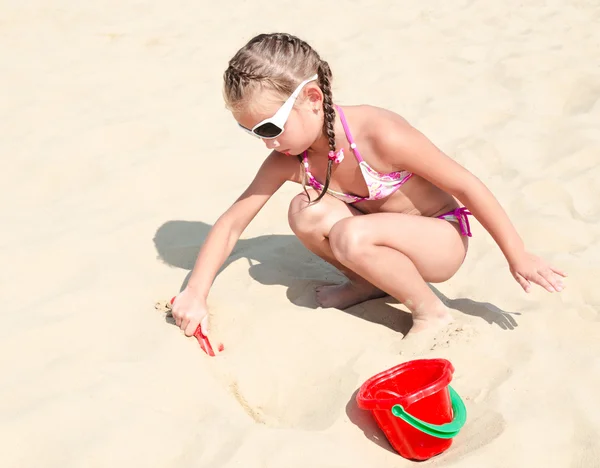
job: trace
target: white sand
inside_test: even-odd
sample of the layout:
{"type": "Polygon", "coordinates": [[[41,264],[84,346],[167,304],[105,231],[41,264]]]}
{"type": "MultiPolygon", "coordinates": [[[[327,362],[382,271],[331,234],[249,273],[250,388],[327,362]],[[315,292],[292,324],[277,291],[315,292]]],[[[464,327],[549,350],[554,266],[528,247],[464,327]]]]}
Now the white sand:
{"type": "Polygon", "coordinates": [[[227,352],[212,360],[153,308],[155,301],[172,297],[184,281],[207,229],[247,185],[266,153],[261,144],[238,130],[221,102],[221,76],[228,59],[252,34],[282,30],[303,36],[330,62],[335,76],[334,98],[341,104],[369,103],[397,110],[486,183],[502,202],[530,248],[569,272],[568,289],[560,295],[538,289],[526,296],[510,275],[498,247],[476,221],[468,260],[455,279],[435,287],[456,308],[457,330],[421,356],[450,358],[456,369],[453,385],[465,400],[470,418],[450,451],[423,466],[466,467],[600,467],[600,128],[600,4],[596,1],[492,1],[376,2],[282,2],[128,1],[0,1],[0,101],[2,173],[1,287],[4,315],[1,331],[0,455],[2,467],[161,467],[326,468],[412,466],[381,442],[373,442],[374,422],[354,405],[354,393],[369,376],[410,358],[400,339],[409,319],[402,306],[385,298],[346,311],[314,309],[313,286],[340,276],[302,247],[286,224],[287,204],[299,186],[284,186],[246,231],[229,264],[216,281],[210,299],[215,338],[224,342],[227,352]]]}

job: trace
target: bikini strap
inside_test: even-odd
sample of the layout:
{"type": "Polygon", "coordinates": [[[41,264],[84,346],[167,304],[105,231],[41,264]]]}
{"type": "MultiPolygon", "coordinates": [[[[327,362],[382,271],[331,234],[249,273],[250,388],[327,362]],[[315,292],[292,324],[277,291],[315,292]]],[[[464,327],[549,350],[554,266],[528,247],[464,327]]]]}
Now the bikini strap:
{"type": "Polygon", "coordinates": [[[335,107],[339,114],[341,122],[345,132],[347,139],[350,144],[350,147],[353,151],[359,163],[363,162],[363,159],[351,134],[350,129],[344,114],[342,110],[339,106],[335,105],[335,107]]]}

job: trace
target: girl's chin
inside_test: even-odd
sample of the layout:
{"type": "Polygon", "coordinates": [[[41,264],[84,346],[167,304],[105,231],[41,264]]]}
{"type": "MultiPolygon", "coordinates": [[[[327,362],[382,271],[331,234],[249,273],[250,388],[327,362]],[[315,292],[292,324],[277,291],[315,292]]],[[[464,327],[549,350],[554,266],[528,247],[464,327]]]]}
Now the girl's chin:
{"type": "Polygon", "coordinates": [[[306,151],[305,149],[299,150],[294,149],[290,149],[283,152],[282,153],[288,156],[294,156],[301,155],[306,151]]]}
{"type": "Polygon", "coordinates": [[[280,150],[278,149],[277,151],[287,156],[295,156],[303,154],[305,150],[304,149],[300,150],[296,149],[290,149],[280,150]]]}

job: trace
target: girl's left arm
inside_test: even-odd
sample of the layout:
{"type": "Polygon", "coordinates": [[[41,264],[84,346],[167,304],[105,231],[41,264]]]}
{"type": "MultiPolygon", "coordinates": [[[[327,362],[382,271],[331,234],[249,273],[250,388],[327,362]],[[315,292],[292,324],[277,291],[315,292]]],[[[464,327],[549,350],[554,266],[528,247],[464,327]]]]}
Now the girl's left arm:
{"type": "Polygon", "coordinates": [[[398,168],[412,172],[427,180],[458,199],[476,218],[491,235],[507,259],[511,273],[517,282],[529,293],[532,281],[551,292],[562,290],[564,286],[560,278],[567,276],[564,272],[548,264],[542,259],[528,252],[522,240],[505,211],[496,198],[481,180],[441,151],[424,135],[406,122],[391,119],[377,128],[378,137],[373,140],[379,154],[398,168]]]}

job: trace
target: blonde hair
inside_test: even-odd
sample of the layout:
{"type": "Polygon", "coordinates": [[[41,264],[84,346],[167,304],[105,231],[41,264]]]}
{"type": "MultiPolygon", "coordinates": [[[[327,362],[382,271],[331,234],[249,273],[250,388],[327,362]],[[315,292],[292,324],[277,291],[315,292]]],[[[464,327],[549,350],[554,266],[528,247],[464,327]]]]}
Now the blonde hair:
{"type": "MultiPolygon", "coordinates": [[[[228,67],[224,73],[224,87],[223,92],[226,105],[229,109],[237,109],[248,104],[257,90],[270,89],[282,95],[289,96],[301,82],[314,74],[318,75],[317,83],[324,95],[323,104],[324,117],[323,130],[328,139],[330,151],[336,151],[334,126],[336,114],[333,104],[331,86],[332,74],[329,66],[309,44],[293,35],[282,33],[258,34],[237,52],[229,62],[228,67]]],[[[326,193],[331,179],[332,159],[328,163],[326,179],[323,190],[315,201],[319,201],[326,193]]],[[[302,157],[298,154],[298,158],[302,163],[302,157]]]]}

